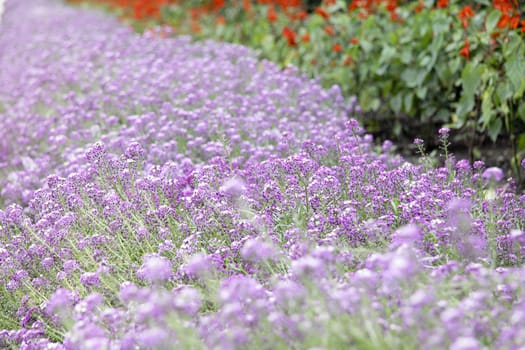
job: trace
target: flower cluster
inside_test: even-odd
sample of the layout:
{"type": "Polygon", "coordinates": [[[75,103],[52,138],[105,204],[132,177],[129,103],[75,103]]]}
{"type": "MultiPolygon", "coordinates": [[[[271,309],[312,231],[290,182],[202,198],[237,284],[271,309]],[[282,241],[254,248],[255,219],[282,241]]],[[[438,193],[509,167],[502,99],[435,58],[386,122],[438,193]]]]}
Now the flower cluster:
{"type": "Polygon", "coordinates": [[[164,39],[150,33],[139,36],[108,17],[45,0],[9,1],[0,30],[0,284],[0,348],[50,349],[291,348],[349,348],[360,344],[368,348],[517,348],[525,346],[522,328],[525,245],[525,197],[514,194],[512,180],[505,180],[499,169],[448,157],[443,167],[433,168],[412,164],[393,154],[391,141],[378,147],[352,116],[358,108],[354,99],[344,99],[338,87],[326,90],[294,69],[281,70],[273,63],[258,60],[246,47],[209,41],[194,43],[187,37],[164,39]]]}

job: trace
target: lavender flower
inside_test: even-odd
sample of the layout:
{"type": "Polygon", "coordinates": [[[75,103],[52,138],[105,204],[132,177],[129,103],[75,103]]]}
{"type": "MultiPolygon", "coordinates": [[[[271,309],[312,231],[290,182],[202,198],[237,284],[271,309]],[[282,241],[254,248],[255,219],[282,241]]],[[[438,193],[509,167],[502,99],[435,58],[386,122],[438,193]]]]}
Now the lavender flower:
{"type": "Polygon", "coordinates": [[[274,258],[276,254],[274,247],[271,245],[258,239],[251,239],[247,240],[245,244],[241,250],[241,255],[244,259],[255,262],[270,260],[274,258]]]}
{"type": "Polygon", "coordinates": [[[504,176],[503,172],[500,168],[496,167],[492,167],[485,169],[485,170],[482,175],[483,178],[488,181],[493,180],[496,182],[498,182],[502,180],[504,176]]]}
{"type": "Polygon", "coordinates": [[[139,277],[152,283],[163,282],[168,280],[173,274],[173,268],[171,262],[167,258],[154,254],[144,256],[143,263],[137,272],[137,274],[139,277]]]}

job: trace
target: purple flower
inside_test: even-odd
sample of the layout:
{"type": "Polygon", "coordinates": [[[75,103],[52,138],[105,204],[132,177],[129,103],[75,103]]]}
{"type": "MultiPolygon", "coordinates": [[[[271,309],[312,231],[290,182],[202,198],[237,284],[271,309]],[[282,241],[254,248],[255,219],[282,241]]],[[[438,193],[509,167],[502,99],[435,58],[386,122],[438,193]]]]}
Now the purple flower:
{"type": "Polygon", "coordinates": [[[261,240],[256,238],[256,239],[248,239],[241,250],[241,257],[246,260],[254,262],[258,262],[268,260],[274,258],[276,254],[275,250],[273,246],[261,240]]]}
{"type": "Polygon", "coordinates": [[[504,176],[503,172],[500,168],[496,167],[490,167],[485,170],[482,174],[482,176],[485,180],[489,181],[494,180],[492,181],[498,182],[502,180],[504,176]]]}
{"type": "Polygon", "coordinates": [[[470,200],[458,198],[456,198],[451,200],[448,204],[447,209],[451,214],[456,214],[462,212],[462,213],[470,211],[472,204],[470,200]]]}
{"type": "Polygon", "coordinates": [[[193,316],[197,314],[201,307],[203,299],[202,295],[199,290],[188,286],[180,286],[172,290],[173,298],[173,306],[176,310],[188,315],[193,316]]]}
{"type": "Polygon", "coordinates": [[[69,274],[79,268],[79,265],[77,261],[75,260],[68,260],[63,263],[63,270],[68,274],[69,274]]]}
{"type": "Polygon", "coordinates": [[[404,226],[403,226],[396,230],[392,235],[392,239],[391,248],[396,248],[403,244],[409,244],[418,242],[422,239],[422,234],[421,230],[417,225],[413,224],[409,224],[404,226]]]}
{"type": "Polygon", "coordinates": [[[463,337],[458,337],[452,344],[450,347],[450,350],[478,350],[482,348],[479,343],[475,338],[471,337],[467,337],[461,336],[463,337]]]}
{"type": "Polygon", "coordinates": [[[137,272],[137,274],[139,277],[152,283],[164,282],[171,278],[173,274],[173,268],[172,263],[165,257],[155,254],[144,256],[143,263],[137,272]]]}
{"type": "Polygon", "coordinates": [[[66,308],[71,307],[77,298],[76,294],[70,290],[65,289],[63,288],[59,288],[54,292],[46,303],[45,310],[48,315],[51,315],[57,312],[65,311],[66,308]]]}
{"type": "Polygon", "coordinates": [[[86,159],[90,162],[95,162],[95,161],[103,159],[106,155],[106,148],[105,144],[101,142],[96,142],[98,143],[93,144],[90,149],[89,148],[85,155],[86,159]]]}
{"type": "Polygon", "coordinates": [[[291,265],[292,270],[294,274],[299,277],[309,277],[314,276],[318,277],[323,275],[325,271],[325,266],[324,261],[320,259],[312,256],[305,256],[293,261],[291,265]]]}
{"type": "Polygon", "coordinates": [[[124,154],[124,156],[128,159],[137,160],[135,161],[140,160],[144,157],[145,153],[145,150],[141,144],[137,142],[132,142],[127,148],[124,154]]]}
{"type": "Polygon", "coordinates": [[[220,191],[230,195],[234,197],[238,197],[243,194],[246,189],[246,186],[244,181],[239,177],[234,177],[228,180],[221,186],[220,191]]]}
{"type": "Polygon", "coordinates": [[[485,165],[485,163],[483,161],[479,160],[475,161],[474,160],[473,167],[473,168],[477,170],[482,169],[485,165]]]}
{"type": "Polygon", "coordinates": [[[149,328],[137,334],[137,342],[140,347],[150,349],[159,348],[167,348],[169,340],[169,334],[164,329],[160,328],[149,328]]]}
{"type": "Polygon", "coordinates": [[[396,279],[405,279],[412,276],[418,269],[417,262],[411,254],[411,252],[403,248],[407,246],[404,246],[394,253],[394,254],[388,263],[387,275],[392,277],[396,279]]]}
{"type": "Polygon", "coordinates": [[[100,285],[100,281],[98,273],[94,272],[86,272],[80,275],[80,282],[85,285],[88,286],[98,286],[100,285]]]}
{"type": "Polygon", "coordinates": [[[439,135],[444,136],[448,136],[450,132],[450,129],[448,128],[440,128],[438,131],[439,135]]]}
{"type": "Polygon", "coordinates": [[[352,133],[356,133],[358,134],[362,132],[362,128],[360,127],[359,122],[355,119],[353,118],[346,122],[346,128],[352,132],[352,133]]]}
{"type": "Polygon", "coordinates": [[[102,306],[104,302],[104,298],[101,294],[97,293],[92,293],[87,296],[83,299],[75,306],[75,310],[78,315],[87,314],[93,313],[95,309],[100,307],[102,306]]]}
{"type": "Polygon", "coordinates": [[[394,143],[393,142],[389,140],[385,140],[382,145],[381,148],[382,152],[384,152],[386,153],[393,149],[394,145],[394,143]]]}
{"type": "Polygon", "coordinates": [[[206,255],[201,253],[197,253],[191,257],[189,261],[183,268],[184,273],[191,277],[200,277],[212,271],[212,266],[210,257],[206,255]]]}

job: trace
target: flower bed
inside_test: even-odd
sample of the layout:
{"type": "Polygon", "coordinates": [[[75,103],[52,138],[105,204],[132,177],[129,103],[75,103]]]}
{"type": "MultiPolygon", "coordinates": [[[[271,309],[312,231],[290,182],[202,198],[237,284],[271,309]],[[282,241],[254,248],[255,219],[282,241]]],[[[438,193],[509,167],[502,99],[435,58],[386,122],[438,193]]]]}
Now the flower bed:
{"type": "Polygon", "coordinates": [[[455,160],[447,153],[449,129],[441,129],[438,136],[443,148],[443,166],[434,169],[424,155],[422,140],[415,141],[422,151],[422,165],[411,165],[393,154],[391,141],[377,147],[352,116],[357,106],[355,101],[346,101],[337,87],[326,90],[294,69],[283,70],[271,62],[261,61],[246,47],[209,41],[194,43],[188,38],[163,39],[151,32],[140,36],[104,15],[68,8],[51,0],[10,1],[0,29],[0,172],[2,208],[0,212],[0,348],[52,349],[297,348],[443,349],[514,348],[525,347],[522,326],[525,197],[514,194],[512,180],[504,180],[500,169],[455,160]]]}
{"type": "Polygon", "coordinates": [[[196,2],[191,1],[159,3],[155,17],[134,17],[133,24],[140,29],[158,23],[168,23],[178,33],[190,34],[197,38],[212,38],[246,45],[257,49],[263,57],[268,58],[283,66],[292,64],[311,76],[319,77],[326,88],[337,83],[346,96],[357,95],[361,108],[366,112],[359,118],[368,131],[391,138],[413,138],[419,136],[429,138],[442,126],[454,129],[453,136],[456,144],[464,143],[472,156],[484,141],[510,140],[506,146],[513,151],[508,165],[519,178],[519,162],[525,155],[525,105],[524,101],[525,81],[525,62],[522,58],[525,45],[523,38],[525,19],[520,15],[525,9],[515,0],[473,1],[429,1],[359,0],[348,2],[327,0],[309,16],[297,2],[249,1],[225,1],[196,2]]]}

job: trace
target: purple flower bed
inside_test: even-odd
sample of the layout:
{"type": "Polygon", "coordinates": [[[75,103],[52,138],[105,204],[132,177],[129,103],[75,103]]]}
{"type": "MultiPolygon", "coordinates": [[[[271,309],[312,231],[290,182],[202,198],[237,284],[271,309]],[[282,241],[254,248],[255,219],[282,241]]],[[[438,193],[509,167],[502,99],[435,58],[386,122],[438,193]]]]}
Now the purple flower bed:
{"type": "MultiPolygon", "coordinates": [[[[339,349],[516,349],[525,347],[525,301],[524,297],[525,197],[514,194],[512,180],[504,181],[500,170],[446,156],[443,167],[433,167],[424,155],[421,166],[410,164],[391,152],[391,142],[378,147],[351,116],[358,106],[344,99],[337,88],[327,91],[292,69],[281,71],[271,63],[258,61],[254,53],[243,47],[212,42],[194,43],[188,38],[161,39],[151,35],[138,36],[109,17],[43,0],[8,1],[0,30],[0,348],[37,349],[339,349]]],[[[445,150],[449,137],[445,129],[440,134],[445,150]]]]}

